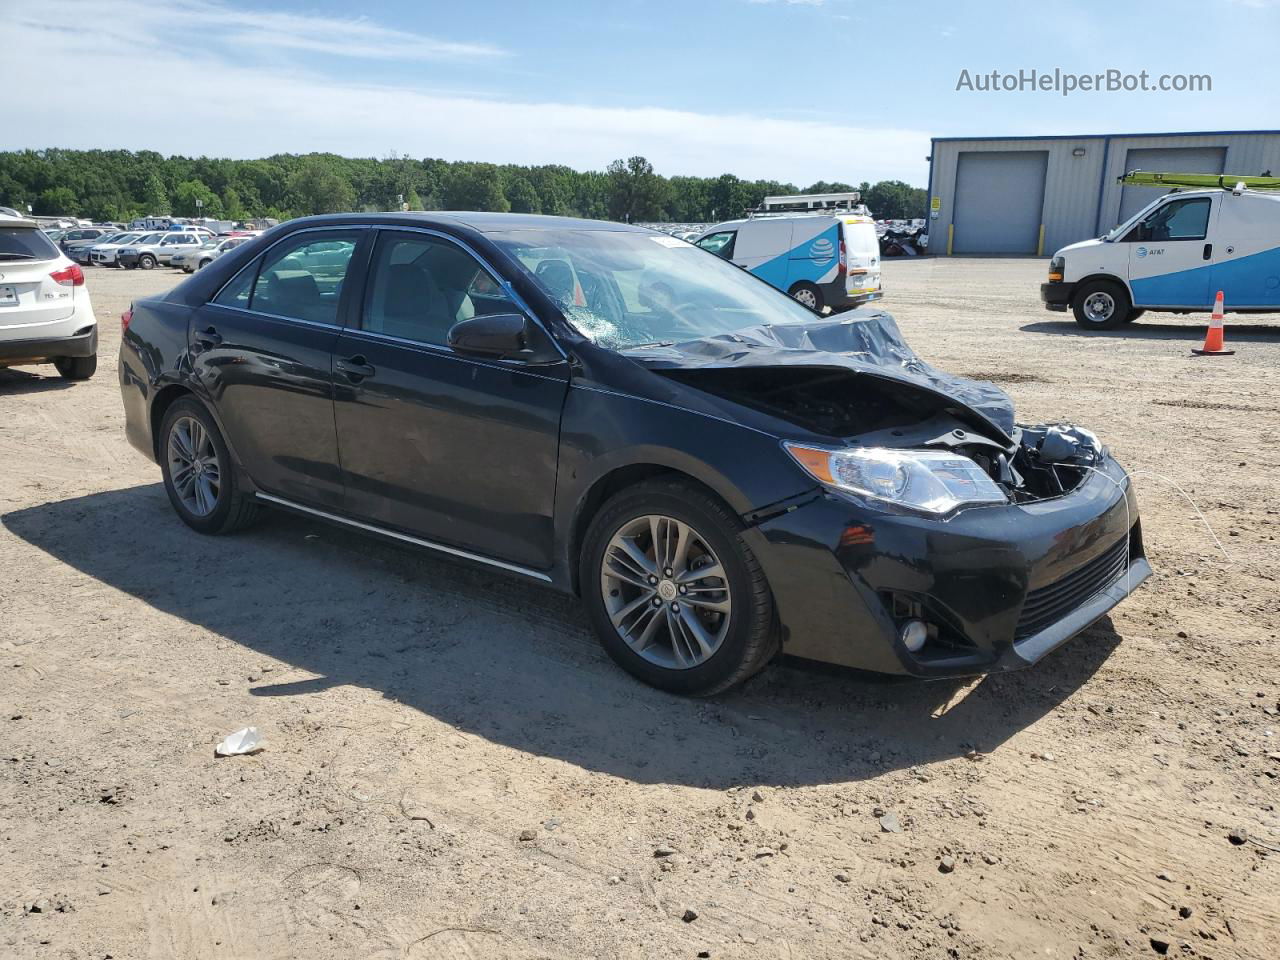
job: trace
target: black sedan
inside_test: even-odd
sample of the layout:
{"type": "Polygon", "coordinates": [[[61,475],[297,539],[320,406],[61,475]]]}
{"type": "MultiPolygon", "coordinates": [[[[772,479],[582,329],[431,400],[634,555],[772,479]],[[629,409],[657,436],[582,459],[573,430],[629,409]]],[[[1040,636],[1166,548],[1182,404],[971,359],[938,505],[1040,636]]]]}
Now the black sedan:
{"type": "Polygon", "coordinates": [[[325,216],[290,221],[239,247],[163,296],[137,302],[125,316],[119,368],[129,441],[160,465],[171,504],[183,522],[201,533],[228,533],[248,524],[262,505],[279,507],[497,568],[580,595],[609,655],[642,680],[670,690],[706,696],[748,678],[778,652],[919,678],[968,675],[1032,664],[1111,609],[1149,575],[1130,479],[1091,432],[1068,425],[1017,425],[1007,396],[991,384],[950,376],[926,364],[905,345],[890,315],[874,309],[821,318],[745,272],[676,238],[619,224],[519,215],[457,213],[325,216]]]}

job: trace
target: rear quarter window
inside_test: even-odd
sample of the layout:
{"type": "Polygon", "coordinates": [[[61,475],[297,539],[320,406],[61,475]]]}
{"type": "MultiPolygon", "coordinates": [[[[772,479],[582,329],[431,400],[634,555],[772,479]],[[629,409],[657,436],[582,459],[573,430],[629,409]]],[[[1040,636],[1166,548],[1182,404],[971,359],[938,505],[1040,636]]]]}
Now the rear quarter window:
{"type": "Polygon", "coordinates": [[[0,260],[45,260],[58,258],[59,254],[57,247],[39,230],[30,228],[0,226],[0,260]]]}

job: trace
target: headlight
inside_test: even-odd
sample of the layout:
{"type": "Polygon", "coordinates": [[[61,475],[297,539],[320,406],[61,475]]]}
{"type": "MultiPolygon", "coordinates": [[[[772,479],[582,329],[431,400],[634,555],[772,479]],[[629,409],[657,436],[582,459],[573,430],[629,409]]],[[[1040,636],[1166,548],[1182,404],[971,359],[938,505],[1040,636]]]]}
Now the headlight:
{"type": "Polygon", "coordinates": [[[1006,495],[973,460],[951,452],[868,448],[826,449],[785,442],[784,446],[802,468],[824,485],[863,497],[933,514],[946,514],[963,504],[1007,503],[1006,495]]]}

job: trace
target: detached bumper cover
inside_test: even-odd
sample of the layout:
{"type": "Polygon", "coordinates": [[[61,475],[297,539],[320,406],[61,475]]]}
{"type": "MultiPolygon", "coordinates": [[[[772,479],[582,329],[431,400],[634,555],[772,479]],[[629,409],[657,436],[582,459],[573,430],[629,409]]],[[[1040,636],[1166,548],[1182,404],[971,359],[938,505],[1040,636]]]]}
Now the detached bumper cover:
{"type": "Polygon", "coordinates": [[[1109,457],[1100,468],[1105,475],[1092,474],[1068,495],[1036,503],[968,508],[944,521],[872,511],[840,496],[824,494],[746,531],[771,583],[789,654],[880,672],[929,677],[963,676],[1030,666],[1099,619],[1151,575],[1143,548],[1136,500],[1123,469],[1109,457]],[[901,620],[894,603],[915,603],[922,619],[937,627],[937,636],[914,654],[900,641],[901,620]]]}
{"type": "Polygon", "coordinates": [[[66,357],[82,358],[95,355],[97,351],[97,329],[96,324],[86,333],[69,337],[46,338],[22,340],[0,340],[0,363],[16,363],[20,361],[41,362],[55,358],[66,357]]]}
{"type": "Polygon", "coordinates": [[[1074,288],[1076,284],[1072,282],[1041,283],[1040,296],[1047,309],[1057,311],[1064,311],[1069,309],[1074,288]]]}

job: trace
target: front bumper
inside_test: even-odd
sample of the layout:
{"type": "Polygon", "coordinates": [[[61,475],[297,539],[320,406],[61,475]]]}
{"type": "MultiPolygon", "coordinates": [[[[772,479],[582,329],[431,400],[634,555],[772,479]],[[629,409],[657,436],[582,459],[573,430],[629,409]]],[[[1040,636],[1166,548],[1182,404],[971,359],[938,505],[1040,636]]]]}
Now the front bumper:
{"type": "Polygon", "coordinates": [[[746,534],[771,583],[788,654],[874,671],[930,678],[971,675],[1030,666],[1107,613],[1151,574],[1143,549],[1136,499],[1123,469],[1109,458],[1070,494],[1036,503],[966,508],[945,521],[873,511],[835,494],[817,494],[811,501],[749,529],[746,534]],[[907,604],[937,632],[918,652],[908,651],[899,636],[907,604]]]}
{"type": "Polygon", "coordinates": [[[97,355],[97,327],[95,323],[88,331],[67,337],[51,337],[22,340],[0,340],[0,365],[15,365],[44,362],[63,357],[81,358],[97,355]]]}
{"type": "Polygon", "coordinates": [[[136,252],[117,252],[117,260],[120,265],[124,267],[136,267],[140,258],[140,254],[136,252]]]}
{"type": "Polygon", "coordinates": [[[1065,311],[1069,309],[1075,285],[1075,282],[1053,282],[1041,284],[1040,291],[1041,300],[1044,302],[1046,309],[1054,311],[1065,311]]]}

